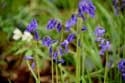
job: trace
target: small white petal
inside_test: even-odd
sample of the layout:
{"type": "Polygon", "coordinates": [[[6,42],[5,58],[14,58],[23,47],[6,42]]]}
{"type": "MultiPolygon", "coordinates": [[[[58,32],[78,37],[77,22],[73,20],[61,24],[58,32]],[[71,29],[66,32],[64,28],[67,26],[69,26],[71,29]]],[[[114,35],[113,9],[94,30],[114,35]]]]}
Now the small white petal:
{"type": "Polygon", "coordinates": [[[22,37],[22,40],[25,41],[29,42],[30,41],[34,38],[33,37],[30,32],[25,31],[22,37]]]}
{"type": "Polygon", "coordinates": [[[22,36],[22,32],[18,29],[16,28],[13,33],[14,33],[13,38],[15,40],[17,40],[21,38],[22,36]]]}

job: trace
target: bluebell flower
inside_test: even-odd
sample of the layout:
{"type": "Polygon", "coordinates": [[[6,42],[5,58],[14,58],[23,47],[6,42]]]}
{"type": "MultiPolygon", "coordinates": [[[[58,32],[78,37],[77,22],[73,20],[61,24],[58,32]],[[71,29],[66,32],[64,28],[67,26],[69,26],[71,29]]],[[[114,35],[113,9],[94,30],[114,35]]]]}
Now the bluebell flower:
{"type": "Polygon", "coordinates": [[[104,53],[105,51],[110,50],[110,42],[109,41],[105,41],[107,42],[100,45],[101,48],[100,51],[100,55],[104,55],[104,53]]]}
{"type": "Polygon", "coordinates": [[[83,17],[86,12],[88,14],[92,17],[96,16],[95,15],[95,11],[96,9],[91,0],[81,0],[78,5],[78,15],[83,17]]]}
{"type": "Polygon", "coordinates": [[[38,32],[36,30],[34,33],[34,39],[38,41],[40,39],[39,36],[38,32]]]}
{"type": "Polygon", "coordinates": [[[47,37],[43,37],[42,42],[43,45],[48,47],[52,45],[52,44],[56,42],[56,40],[52,40],[48,35],[47,37]]]}
{"type": "Polygon", "coordinates": [[[24,56],[24,59],[27,60],[33,60],[33,57],[31,56],[24,56]]]}
{"type": "Polygon", "coordinates": [[[49,51],[50,56],[52,56],[53,51],[52,46],[50,46],[49,51]]]}
{"type": "Polygon", "coordinates": [[[81,30],[82,31],[86,31],[87,30],[86,26],[83,26],[81,30]]]}
{"type": "Polygon", "coordinates": [[[122,79],[125,80],[125,59],[121,59],[119,63],[118,64],[118,70],[120,71],[122,75],[122,79]]]}
{"type": "Polygon", "coordinates": [[[55,51],[53,55],[53,60],[57,60],[58,58],[58,51],[55,51]]]}
{"type": "Polygon", "coordinates": [[[66,25],[66,31],[70,31],[70,28],[76,24],[77,22],[77,16],[74,14],[73,14],[70,19],[66,22],[65,27],[66,25]]]}
{"type": "Polygon", "coordinates": [[[61,59],[57,61],[58,65],[60,63],[64,63],[65,62],[64,59],[61,59]]]}
{"type": "Polygon", "coordinates": [[[35,62],[33,61],[31,66],[33,70],[35,67],[35,62]]]}
{"type": "Polygon", "coordinates": [[[75,34],[71,33],[73,34],[69,34],[66,40],[69,42],[72,42],[75,38],[75,34]]]}
{"type": "Polygon", "coordinates": [[[34,32],[38,26],[36,19],[33,19],[27,26],[26,31],[30,32],[34,32]]]}
{"type": "Polygon", "coordinates": [[[56,30],[57,28],[57,32],[60,32],[62,28],[62,24],[59,22],[57,25],[56,30]]]}
{"type": "Polygon", "coordinates": [[[63,56],[63,50],[60,46],[59,51],[61,56],[63,56]]]}
{"type": "Polygon", "coordinates": [[[63,40],[65,41],[61,43],[61,47],[62,45],[65,49],[65,52],[68,53],[68,44],[74,40],[75,38],[75,34],[69,34],[66,40],[63,40]]]}
{"type": "Polygon", "coordinates": [[[95,30],[95,32],[94,32],[97,37],[101,37],[104,36],[105,30],[104,28],[100,28],[98,25],[95,30]]]}
{"type": "Polygon", "coordinates": [[[49,30],[54,29],[56,26],[57,22],[58,21],[54,19],[50,19],[48,22],[46,29],[49,30]]]}

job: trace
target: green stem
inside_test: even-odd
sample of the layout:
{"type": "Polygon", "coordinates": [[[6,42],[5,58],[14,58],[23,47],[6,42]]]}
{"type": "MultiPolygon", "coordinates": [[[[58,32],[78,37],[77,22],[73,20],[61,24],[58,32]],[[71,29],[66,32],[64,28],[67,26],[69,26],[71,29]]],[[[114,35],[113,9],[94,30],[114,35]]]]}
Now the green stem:
{"type": "Polygon", "coordinates": [[[81,63],[80,57],[81,59],[80,54],[81,50],[80,49],[79,45],[78,45],[80,37],[79,30],[79,29],[81,25],[81,21],[82,20],[78,19],[77,30],[77,51],[76,55],[77,53],[76,58],[76,65],[77,63],[76,68],[76,79],[77,77],[76,83],[80,83],[80,61],[81,63]]]}
{"type": "Polygon", "coordinates": [[[29,69],[31,72],[37,83],[38,78],[37,80],[37,77],[31,67],[29,61],[26,61],[27,64],[29,69]]]}
{"type": "Polygon", "coordinates": [[[56,63],[56,83],[58,83],[58,65],[56,63]]]}
{"type": "Polygon", "coordinates": [[[53,65],[53,57],[52,55],[51,63],[52,75],[52,83],[54,83],[54,79],[53,81],[54,77],[54,73],[53,70],[54,72],[53,65]]]}
{"type": "MultiPolygon", "coordinates": [[[[107,83],[107,75],[108,77],[107,73],[108,75],[108,70],[107,63],[105,63],[105,68],[104,79],[104,83],[107,83]]],[[[106,52],[106,62],[108,62],[108,52],[106,52]]]]}

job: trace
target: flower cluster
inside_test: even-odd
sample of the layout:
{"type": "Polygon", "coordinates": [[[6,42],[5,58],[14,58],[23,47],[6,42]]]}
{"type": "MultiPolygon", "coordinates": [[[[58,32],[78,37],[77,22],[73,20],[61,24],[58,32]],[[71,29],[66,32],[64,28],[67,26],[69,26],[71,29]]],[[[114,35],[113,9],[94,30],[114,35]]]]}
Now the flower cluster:
{"type": "Polygon", "coordinates": [[[105,29],[98,26],[97,26],[94,33],[95,34],[97,38],[96,37],[96,42],[97,42],[101,43],[99,44],[100,50],[99,54],[100,52],[100,55],[104,55],[105,51],[110,50],[110,41],[108,41],[104,38],[103,37],[105,33],[105,29]]]}
{"type": "Polygon", "coordinates": [[[122,75],[122,79],[125,80],[125,59],[124,59],[120,60],[120,62],[118,64],[118,69],[121,73],[122,75]]]}
{"type": "Polygon", "coordinates": [[[78,9],[78,14],[81,18],[82,16],[84,20],[85,17],[84,16],[85,12],[86,13],[90,15],[92,17],[96,16],[95,15],[95,9],[96,9],[92,2],[90,1],[92,0],[82,0],[79,2],[78,9]]]}

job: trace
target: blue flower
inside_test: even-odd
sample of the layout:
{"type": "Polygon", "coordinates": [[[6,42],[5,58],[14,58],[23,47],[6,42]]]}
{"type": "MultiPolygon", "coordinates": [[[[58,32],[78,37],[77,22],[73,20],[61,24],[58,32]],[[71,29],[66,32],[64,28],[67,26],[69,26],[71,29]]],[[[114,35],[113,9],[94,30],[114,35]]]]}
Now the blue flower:
{"type": "Polygon", "coordinates": [[[38,41],[40,39],[39,36],[38,32],[36,30],[34,33],[34,39],[38,41]]]}
{"type": "Polygon", "coordinates": [[[72,42],[75,38],[75,34],[69,34],[67,38],[68,43],[69,42],[72,42]]]}
{"type": "Polygon", "coordinates": [[[50,56],[52,56],[53,51],[52,46],[50,46],[49,51],[50,56]]]}
{"type": "Polygon", "coordinates": [[[82,31],[86,31],[87,30],[86,26],[83,26],[81,30],[82,31]]]}
{"type": "Polygon", "coordinates": [[[61,47],[62,45],[65,49],[65,52],[68,53],[68,44],[74,40],[75,38],[75,34],[71,33],[73,34],[69,34],[66,40],[63,40],[65,41],[61,43],[61,47]]]}
{"type": "Polygon", "coordinates": [[[59,22],[57,25],[56,30],[57,28],[57,32],[60,32],[62,28],[62,24],[59,22]]]}
{"type": "Polygon", "coordinates": [[[122,74],[122,79],[125,80],[125,59],[121,59],[119,63],[118,64],[118,69],[122,74]]]}
{"type": "Polygon", "coordinates": [[[63,56],[63,50],[60,46],[59,51],[61,56],[63,56]]]}
{"type": "Polygon", "coordinates": [[[24,59],[27,60],[33,60],[33,57],[31,56],[25,56],[24,59]]]}
{"type": "Polygon", "coordinates": [[[100,55],[104,55],[104,52],[108,50],[110,50],[111,46],[110,48],[110,42],[109,41],[105,41],[107,42],[105,43],[100,44],[101,50],[100,51],[100,55]]]}
{"type": "Polygon", "coordinates": [[[42,42],[43,45],[48,47],[52,45],[52,44],[56,42],[56,40],[52,40],[48,35],[47,37],[43,37],[42,42]]]}
{"type": "Polygon", "coordinates": [[[48,22],[46,29],[49,30],[54,29],[56,26],[57,22],[58,21],[54,19],[50,19],[48,22]]]}
{"type": "Polygon", "coordinates": [[[92,17],[96,16],[95,15],[95,11],[96,9],[91,0],[81,0],[78,5],[78,15],[83,17],[86,12],[88,14],[92,17]]]}
{"type": "Polygon", "coordinates": [[[95,32],[94,32],[97,37],[101,37],[104,36],[105,30],[104,28],[100,28],[98,25],[95,30],[95,32]]]}
{"type": "Polygon", "coordinates": [[[33,19],[28,25],[26,29],[26,31],[30,32],[34,32],[38,26],[36,19],[33,19]]]}
{"type": "Polygon", "coordinates": [[[70,20],[67,21],[65,25],[66,27],[66,31],[70,31],[70,28],[77,23],[77,16],[73,14],[70,19],[70,20]]]}
{"type": "Polygon", "coordinates": [[[53,55],[53,60],[57,60],[58,58],[58,51],[55,51],[53,55]]]}

